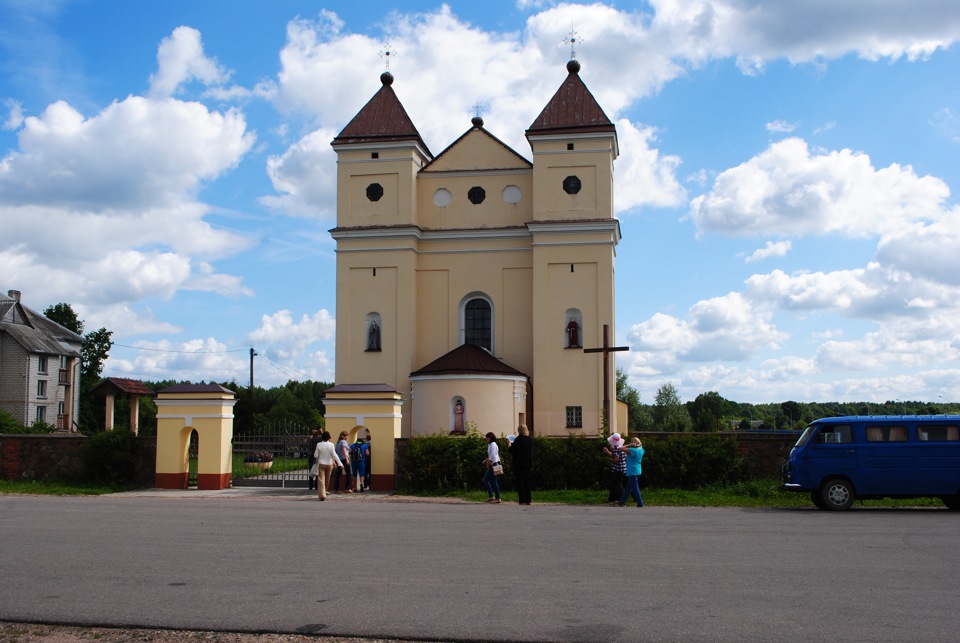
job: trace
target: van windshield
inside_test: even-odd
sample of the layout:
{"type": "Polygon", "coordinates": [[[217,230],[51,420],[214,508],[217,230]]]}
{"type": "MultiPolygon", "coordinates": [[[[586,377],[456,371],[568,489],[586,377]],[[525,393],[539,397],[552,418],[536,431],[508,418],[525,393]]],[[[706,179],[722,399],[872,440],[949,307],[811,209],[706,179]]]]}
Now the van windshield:
{"type": "Polygon", "coordinates": [[[815,425],[808,425],[794,446],[795,448],[800,447],[807,443],[810,437],[815,429],[815,425]]]}

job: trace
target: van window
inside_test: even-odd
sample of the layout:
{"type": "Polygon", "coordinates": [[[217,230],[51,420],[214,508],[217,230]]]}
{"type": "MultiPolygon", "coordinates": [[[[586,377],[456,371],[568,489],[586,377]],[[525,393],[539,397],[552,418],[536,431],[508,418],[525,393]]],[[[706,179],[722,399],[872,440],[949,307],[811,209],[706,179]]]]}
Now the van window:
{"type": "Polygon", "coordinates": [[[841,444],[852,443],[852,429],[850,425],[826,425],[821,428],[816,441],[822,444],[841,444]]]}
{"type": "Polygon", "coordinates": [[[956,426],[934,425],[920,425],[918,428],[918,439],[921,441],[960,441],[960,427],[956,426]]]}
{"type": "Polygon", "coordinates": [[[884,426],[878,427],[875,426],[866,428],[866,440],[869,442],[902,442],[907,441],[907,431],[906,427],[900,426],[884,426]]]}

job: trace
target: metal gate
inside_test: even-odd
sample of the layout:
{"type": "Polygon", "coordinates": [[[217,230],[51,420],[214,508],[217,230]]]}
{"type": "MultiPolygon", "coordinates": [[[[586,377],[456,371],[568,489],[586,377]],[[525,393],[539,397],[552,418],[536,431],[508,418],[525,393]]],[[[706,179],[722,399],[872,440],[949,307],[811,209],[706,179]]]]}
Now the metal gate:
{"type": "Polygon", "coordinates": [[[260,425],[242,434],[234,436],[232,441],[233,459],[232,476],[233,486],[307,487],[309,475],[308,462],[308,444],[312,427],[294,422],[280,422],[260,425]]]}

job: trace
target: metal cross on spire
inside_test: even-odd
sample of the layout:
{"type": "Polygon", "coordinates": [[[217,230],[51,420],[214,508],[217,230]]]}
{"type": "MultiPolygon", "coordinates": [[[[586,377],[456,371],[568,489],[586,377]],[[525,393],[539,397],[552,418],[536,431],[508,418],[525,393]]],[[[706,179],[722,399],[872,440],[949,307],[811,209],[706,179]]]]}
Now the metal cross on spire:
{"type": "Polygon", "coordinates": [[[389,43],[386,43],[377,55],[385,60],[385,67],[388,72],[390,68],[390,63],[391,57],[395,57],[397,53],[390,45],[389,43]]]}
{"type": "Polygon", "coordinates": [[[562,42],[570,44],[570,54],[571,60],[576,60],[575,45],[583,43],[583,38],[573,29],[571,29],[567,36],[562,42]]]}

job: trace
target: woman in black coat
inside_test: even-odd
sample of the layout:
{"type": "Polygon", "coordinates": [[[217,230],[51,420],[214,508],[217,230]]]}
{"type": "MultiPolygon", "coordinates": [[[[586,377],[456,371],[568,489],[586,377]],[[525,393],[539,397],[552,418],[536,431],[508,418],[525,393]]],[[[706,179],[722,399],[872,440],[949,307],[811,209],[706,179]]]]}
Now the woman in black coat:
{"type": "Polygon", "coordinates": [[[531,499],[532,448],[534,444],[526,426],[521,424],[518,428],[518,435],[509,446],[508,449],[512,457],[512,469],[516,482],[520,505],[531,505],[531,499]]]}

